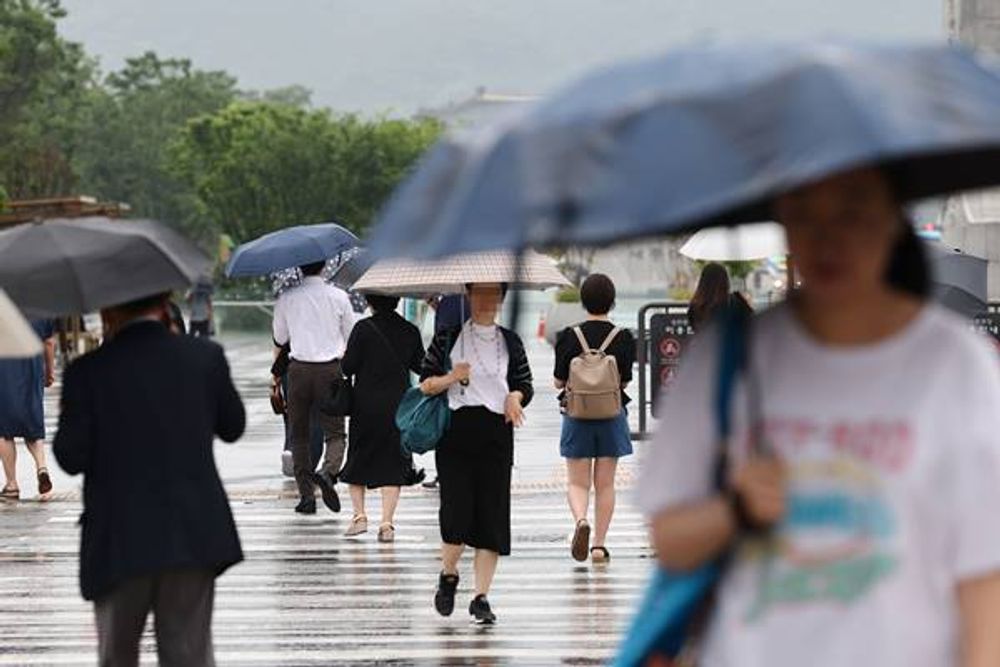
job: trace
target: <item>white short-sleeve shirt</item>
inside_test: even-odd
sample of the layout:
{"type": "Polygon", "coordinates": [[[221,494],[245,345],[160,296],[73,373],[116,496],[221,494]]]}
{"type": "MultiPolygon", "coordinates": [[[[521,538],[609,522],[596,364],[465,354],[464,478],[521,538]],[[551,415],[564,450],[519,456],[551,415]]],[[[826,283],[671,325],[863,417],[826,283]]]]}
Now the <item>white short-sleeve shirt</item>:
{"type": "MultiPolygon", "coordinates": [[[[805,332],[788,306],[780,306],[755,319],[750,356],[758,373],[765,437],[789,468],[787,514],[770,541],[740,547],[722,583],[702,662],[707,667],[839,667],[847,665],[890,667],[940,667],[959,664],[956,586],[961,580],[1000,570],[1000,367],[996,349],[962,322],[937,306],[928,306],[902,333],[870,347],[833,348],[820,345],[805,332]]],[[[659,429],[643,460],[638,500],[648,515],[712,495],[717,446],[713,403],[718,357],[717,333],[709,330],[693,347],[663,405],[659,429]]],[[[746,384],[739,383],[734,398],[733,457],[746,456],[746,384]]]]}

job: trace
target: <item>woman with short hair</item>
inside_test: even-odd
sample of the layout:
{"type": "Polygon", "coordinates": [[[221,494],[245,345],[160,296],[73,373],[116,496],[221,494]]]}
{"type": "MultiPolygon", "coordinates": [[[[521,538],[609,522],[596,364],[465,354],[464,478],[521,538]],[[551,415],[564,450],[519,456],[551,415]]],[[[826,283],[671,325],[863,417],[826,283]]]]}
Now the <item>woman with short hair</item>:
{"type": "Polygon", "coordinates": [[[563,416],[560,452],[566,460],[568,481],[567,496],[575,524],[571,549],[572,558],[581,562],[590,557],[594,563],[605,563],[611,558],[606,539],[616,504],[615,477],[619,458],[632,454],[633,450],[625,405],[630,401],[624,390],[631,380],[636,354],[636,341],[629,330],[617,328],[608,317],[615,304],[616,290],[613,282],[604,274],[593,274],[586,279],[580,289],[581,301],[588,314],[587,321],[559,333],[555,350],[554,382],[557,389],[566,389],[572,361],[586,351],[579,338],[582,334],[589,350],[604,348],[605,353],[615,359],[620,382],[622,412],[613,418],[593,420],[563,416]],[[588,517],[591,488],[595,494],[595,533],[591,544],[588,517]]]}
{"type": "Polygon", "coordinates": [[[452,615],[459,576],[458,564],[466,545],[475,549],[475,594],[468,611],[477,624],[493,624],[496,619],[487,598],[500,556],[510,554],[510,502],[514,439],[513,430],[524,422],[523,408],[531,402],[533,391],[531,371],[523,343],[516,333],[495,324],[506,290],[506,284],[467,285],[471,314],[469,322],[436,335],[423,364],[421,389],[427,396],[446,393],[452,414],[449,428],[435,451],[440,493],[439,521],[442,540],[442,568],[435,597],[435,609],[443,616],[452,615]]]}

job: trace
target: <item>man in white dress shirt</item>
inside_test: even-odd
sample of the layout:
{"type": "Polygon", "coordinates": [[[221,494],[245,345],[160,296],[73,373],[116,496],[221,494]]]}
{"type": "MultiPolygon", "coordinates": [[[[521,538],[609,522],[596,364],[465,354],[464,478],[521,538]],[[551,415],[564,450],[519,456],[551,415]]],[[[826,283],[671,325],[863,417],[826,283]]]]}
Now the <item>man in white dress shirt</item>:
{"type": "Polygon", "coordinates": [[[304,277],[303,283],[282,293],[275,306],[273,328],[274,341],[277,346],[290,345],[287,406],[293,456],[294,473],[301,499],[294,511],[311,515],[316,512],[315,485],[320,485],[324,502],[331,511],[338,512],[341,506],[334,486],[343,462],[346,447],[344,418],[330,416],[314,410],[329,395],[331,384],[341,373],[340,363],[356,318],[347,292],[325,282],[320,275],[325,262],[301,266],[304,277]],[[309,453],[310,414],[318,415],[324,434],[326,451],[323,469],[317,474],[309,453]]]}

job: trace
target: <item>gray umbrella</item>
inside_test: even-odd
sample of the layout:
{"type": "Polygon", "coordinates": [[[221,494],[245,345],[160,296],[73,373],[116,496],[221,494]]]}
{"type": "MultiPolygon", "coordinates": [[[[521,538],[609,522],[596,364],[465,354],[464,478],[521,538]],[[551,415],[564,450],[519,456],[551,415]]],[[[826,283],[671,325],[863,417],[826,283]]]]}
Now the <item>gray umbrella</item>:
{"type": "Polygon", "coordinates": [[[987,312],[987,260],[971,255],[936,242],[927,242],[926,246],[932,269],[935,300],[957,313],[966,317],[970,317],[987,312]]]}
{"type": "Polygon", "coordinates": [[[29,317],[45,317],[88,312],[158,293],[189,287],[210,270],[211,260],[191,242],[164,225],[150,221],[120,221],[96,218],[60,219],[22,225],[0,233],[0,286],[29,317]]]}

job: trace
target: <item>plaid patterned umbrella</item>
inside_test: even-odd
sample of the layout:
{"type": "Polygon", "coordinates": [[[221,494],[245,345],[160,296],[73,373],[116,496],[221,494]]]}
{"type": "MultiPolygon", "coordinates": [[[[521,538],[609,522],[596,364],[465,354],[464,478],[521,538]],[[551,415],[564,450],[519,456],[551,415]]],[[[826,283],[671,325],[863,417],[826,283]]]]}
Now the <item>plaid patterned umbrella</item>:
{"type": "Polygon", "coordinates": [[[380,261],[373,265],[354,286],[357,291],[371,293],[401,296],[427,296],[431,295],[461,293],[467,283],[508,283],[511,289],[541,289],[571,285],[570,281],[561,273],[553,259],[533,251],[527,251],[520,257],[520,265],[515,254],[507,252],[487,252],[458,255],[439,261],[380,261]]]}

